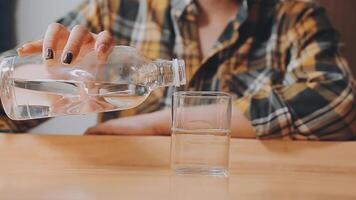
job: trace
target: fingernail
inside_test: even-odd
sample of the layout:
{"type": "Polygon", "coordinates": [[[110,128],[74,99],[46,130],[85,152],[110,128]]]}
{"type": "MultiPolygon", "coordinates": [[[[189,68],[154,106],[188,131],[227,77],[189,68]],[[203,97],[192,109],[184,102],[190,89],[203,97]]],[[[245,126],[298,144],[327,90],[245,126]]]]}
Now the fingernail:
{"type": "Polygon", "coordinates": [[[45,60],[53,59],[54,58],[54,54],[52,49],[51,48],[47,48],[45,51],[45,60]]]}
{"type": "Polygon", "coordinates": [[[64,57],[62,62],[65,64],[70,64],[72,61],[73,57],[73,53],[71,52],[67,52],[64,57]]]}

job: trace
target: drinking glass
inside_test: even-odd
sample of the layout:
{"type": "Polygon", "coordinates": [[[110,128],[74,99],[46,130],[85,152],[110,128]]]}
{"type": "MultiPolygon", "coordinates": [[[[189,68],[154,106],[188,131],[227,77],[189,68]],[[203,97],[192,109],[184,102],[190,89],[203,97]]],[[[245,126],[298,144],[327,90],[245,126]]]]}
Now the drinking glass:
{"type": "Polygon", "coordinates": [[[178,174],[197,174],[228,177],[229,157],[230,129],[231,113],[231,105],[232,97],[228,93],[220,92],[206,92],[184,91],[174,93],[173,97],[172,116],[171,162],[171,167],[178,174]]]}

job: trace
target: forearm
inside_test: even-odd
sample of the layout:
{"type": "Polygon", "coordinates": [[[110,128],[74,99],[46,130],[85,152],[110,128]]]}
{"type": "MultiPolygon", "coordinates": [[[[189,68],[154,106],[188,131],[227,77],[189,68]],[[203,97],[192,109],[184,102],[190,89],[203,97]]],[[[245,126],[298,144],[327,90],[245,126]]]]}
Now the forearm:
{"type": "Polygon", "coordinates": [[[171,113],[171,109],[163,109],[165,110],[157,111],[152,113],[146,114],[150,116],[147,119],[151,120],[153,127],[153,131],[158,135],[170,135],[171,131],[172,117],[171,113]]]}
{"type": "MultiPolygon", "coordinates": [[[[234,108],[232,109],[231,126],[231,137],[246,138],[255,138],[256,136],[251,123],[238,109],[234,108]]],[[[152,120],[155,132],[160,135],[169,135],[171,131],[172,115],[170,108],[165,110],[159,111],[152,113],[146,115],[150,116],[145,120],[149,119],[152,120]]],[[[195,108],[196,110],[191,115],[201,115],[197,117],[202,119],[206,116],[214,115],[214,113],[209,113],[209,110],[207,106],[203,107],[204,106],[195,108]]]]}

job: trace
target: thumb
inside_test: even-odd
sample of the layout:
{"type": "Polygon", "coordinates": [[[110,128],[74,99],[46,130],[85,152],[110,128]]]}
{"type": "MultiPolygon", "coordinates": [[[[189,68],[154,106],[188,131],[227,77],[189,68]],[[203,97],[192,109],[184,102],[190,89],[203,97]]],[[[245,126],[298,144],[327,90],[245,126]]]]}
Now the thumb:
{"type": "Polygon", "coordinates": [[[30,42],[24,44],[19,48],[17,50],[18,55],[21,56],[25,56],[42,52],[43,41],[41,38],[41,40],[30,42]]]}

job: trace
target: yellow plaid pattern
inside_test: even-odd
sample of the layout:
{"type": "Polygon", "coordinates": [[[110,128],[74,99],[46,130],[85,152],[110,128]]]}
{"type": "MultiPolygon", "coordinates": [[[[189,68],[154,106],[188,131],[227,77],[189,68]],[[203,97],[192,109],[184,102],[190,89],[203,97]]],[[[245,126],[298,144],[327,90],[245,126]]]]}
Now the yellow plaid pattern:
{"type": "MultiPolygon", "coordinates": [[[[234,105],[250,119],[255,129],[257,138],[281,138],[319,140],[355,140],[356,130],[355,120],[356,116],[354,95],[355,87],[353,78],[344,59],[339,53],[339,38],[327,17],[324,9],[313,3],[289,0],[240,0],[241,6],[235,19],[229,22],[226,28],[217,40],[211,55],[204,59],[200,52],[196,19],[199,12],[193,0],[90,0],[58,21],[69,28],[81,23],[96,33],[108,29],[113,35],[117,44],[133,46],[150,59],[178,57],[186,61],[188,85],[180,90],[216,90],[229,92],[237,96],[234,105]]],[[[170,105],[170,99],[175,88],[155,90],[146,102],[132,110],[102,114],[101,120],[107,120],[119,117],[154,111],[170,105]]],[[[37,122],[14,122],[7,120],[2,113],[5,129],[20,131],[37,124],[37,122]]]]}

